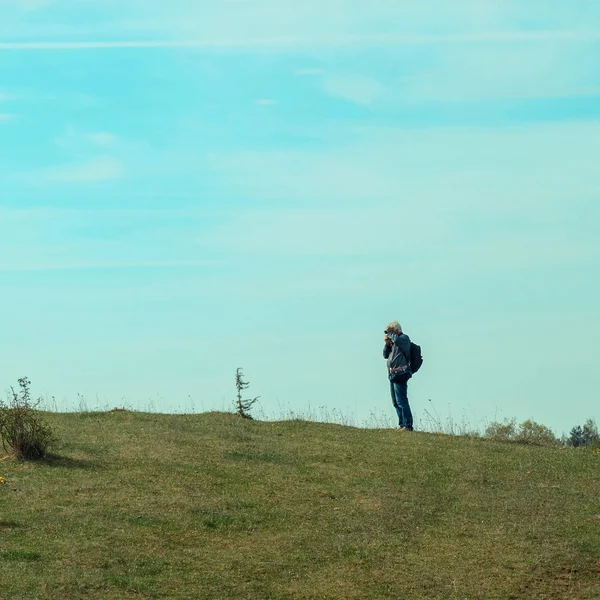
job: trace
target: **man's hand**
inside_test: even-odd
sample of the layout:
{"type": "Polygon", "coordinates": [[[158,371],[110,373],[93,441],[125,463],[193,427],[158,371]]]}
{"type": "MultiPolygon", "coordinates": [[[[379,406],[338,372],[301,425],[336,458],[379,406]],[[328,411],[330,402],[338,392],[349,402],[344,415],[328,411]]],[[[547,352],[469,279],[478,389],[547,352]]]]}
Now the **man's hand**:
{"type": "Polygon", "coordinates": [[[390,338],[389,338],[387,334],[386,334],[384,338],[384,340],[385,344],[389,346],[392,343],[390,338]]]}

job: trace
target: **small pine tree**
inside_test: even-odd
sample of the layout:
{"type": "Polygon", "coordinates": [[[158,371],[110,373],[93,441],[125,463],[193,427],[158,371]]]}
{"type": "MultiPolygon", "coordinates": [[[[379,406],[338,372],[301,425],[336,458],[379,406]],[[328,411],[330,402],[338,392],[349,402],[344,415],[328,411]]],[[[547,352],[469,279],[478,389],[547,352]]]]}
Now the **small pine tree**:
{"type": "Polygon", "coordinates": [[[579,424],[572,428],[567,443],[571,446],[575,447],[586,446],[596,446],[600,441],[600,435],[598,431],[596,423],[593,419],[588,419],[582,428],[579,424]]]}
{"type": "Polygon", "coordinates": [[[582,427],[579,424],[571,429],[569,437],[567,441],[568,445],[574,447],[578,447],[584,445],[584,436],[582,427]]]}
{"type": "Polygon", "coordinates": [[[236,371],[236,382],[237,394],[236,407],[238,415],[243,418],[252,420],[253,418],[250,413],[251,408],[258,400],[261,396],[250,399],[242,399],[242,392],[249,387],[249,382],[244,381],[242,368],[238,368],[236,371]]]}

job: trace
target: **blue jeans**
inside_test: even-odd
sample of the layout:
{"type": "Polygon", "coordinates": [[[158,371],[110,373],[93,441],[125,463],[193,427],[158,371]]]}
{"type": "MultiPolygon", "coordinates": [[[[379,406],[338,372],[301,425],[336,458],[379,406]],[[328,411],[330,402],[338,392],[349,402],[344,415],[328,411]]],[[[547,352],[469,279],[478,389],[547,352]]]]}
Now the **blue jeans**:
{"type": "Polygon", "coordinates": [[[390,388],[393,405],[396,410],[399,420],[399,426],[412,430],[413,428],[413,418],[408,399],[407,390],[407,381],[396,383],[390,381],[390,388]]]}

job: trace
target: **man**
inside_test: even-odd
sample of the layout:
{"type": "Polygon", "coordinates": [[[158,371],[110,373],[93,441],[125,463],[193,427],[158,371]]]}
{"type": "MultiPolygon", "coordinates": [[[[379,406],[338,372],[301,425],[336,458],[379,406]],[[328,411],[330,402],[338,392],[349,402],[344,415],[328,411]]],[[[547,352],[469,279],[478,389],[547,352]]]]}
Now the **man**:
{"type": "Polygon", "coordinates": [[[413,416],[409,405],[407,391],[407,384],[412,375],[409,362],[411,342],[409,337],[403,333],[398,321],[389,323],[385,330],[383,357],[387,360],[388,374],[393,405],[397,413],[401,431],[413,431],[413,416]]]}

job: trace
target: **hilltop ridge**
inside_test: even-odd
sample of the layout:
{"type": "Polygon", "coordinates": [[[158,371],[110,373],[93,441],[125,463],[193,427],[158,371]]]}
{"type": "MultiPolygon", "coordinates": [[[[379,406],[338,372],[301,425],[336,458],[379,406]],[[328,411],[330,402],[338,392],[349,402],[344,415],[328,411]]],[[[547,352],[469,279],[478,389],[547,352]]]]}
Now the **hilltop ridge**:
{"type": "Polygon", "coordinates": [[[33,464],[0,460],[0,473],[7,481],[0,491],[0,599],[208,598],[281,599],[447,598],[591,599],[600,597],[600,456],[589,451],[525,446],[443,435],[380,429],[370,430],[305,421],[251,422],[229,414],[162,415],[126,412],[47,415],[63,443],[49,460],[33,464]]]}

